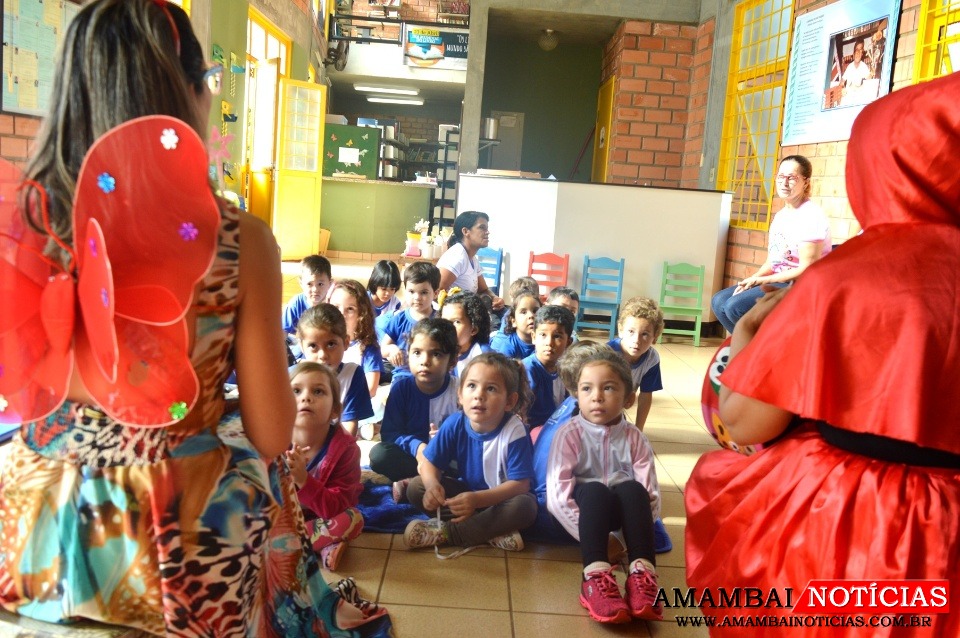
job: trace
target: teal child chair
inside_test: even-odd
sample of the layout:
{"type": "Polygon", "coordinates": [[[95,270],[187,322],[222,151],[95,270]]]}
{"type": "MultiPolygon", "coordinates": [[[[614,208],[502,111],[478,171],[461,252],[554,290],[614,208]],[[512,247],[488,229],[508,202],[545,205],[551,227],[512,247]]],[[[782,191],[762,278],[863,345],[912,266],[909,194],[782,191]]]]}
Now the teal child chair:
{"type": "Polygon", "coordinates": [[[659,303],[666,321],[679,317],[686,322],[694,322],[693,328],[665,328],[660,338],[665,334],[685,335],[693,337],[694,346],[699,346],[703,309],[703,291],[705,266],[695,266],[687,263],[669,264],[664,261],[662,283],[659,303]]]}
{"type": "Polygon", "coordinates": [[[588,329],[604,330],[608,332],[608,338],[612,339],[616,333],[619,307],[621,303],[625,261],[622,257],[619,261],[607,257],[591,258],[585,255],[584,259],[578,316],[575,330],[588,329]]]}
{"type": "Polygon", "coordinates": [[[477,257],[481,270],[482,275],[487,285],[497,296],[501,296],[500,292],[503,257],[503,249],[497,249],[486,247],[481,247],[477,253],[477,257]]]}

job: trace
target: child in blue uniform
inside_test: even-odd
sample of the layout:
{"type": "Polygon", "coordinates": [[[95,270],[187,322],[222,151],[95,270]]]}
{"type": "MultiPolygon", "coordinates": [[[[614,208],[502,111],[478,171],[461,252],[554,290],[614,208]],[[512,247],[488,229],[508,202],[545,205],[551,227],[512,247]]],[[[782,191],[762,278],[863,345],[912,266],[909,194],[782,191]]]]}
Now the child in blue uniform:
{"type": "Polygon", "coordinates": [[[282,323],[284,331],[289,334],[294,334],[301,316],[307,309],[327,300],[332,280],[332,271],[330,262],[324,257],[320,255],[311,255],[304,258],[301,262],[301,270],[299,281],[302,292],[294,296],[288,303],[283,314],[282,323]]]}
{"type": "Polygon", "coordinates": [[[439,288],[440,272],[434,265],[428,262],[415,262],[406,268],[403,275],[404,299],[407,309],[380,317],[377,321],[377,330],[383,357],[397,368],[406,368],[404,354],[407,344],[407,334],[416,323],[422,319],[433,317],[435,313],[433,306],[439,288]]]}
{"type": "Polygon", "coordinates": [[[533,341],[535,316],[541,305],[538,296],[528,291],[520,293],[514,301],[514,306],[508,309],[502,328],[491,340],[491,350],[499,352],[508,357],[521,360],[534,352],[534,346],[533,341]]]}
{"type": "Polygon", "coordinates": [[[297,332],[305,361],[316,361],[325,364],[336,372],[340,384],[342,409],[339,422],[350,435],[357,436],[358,421],[374,416],[363,370],[355,363],[344,363],[343,359],[348,339],[345,319],[340,311],[331,304],[322,303],[308,309],[301,317],[297,332]]]}
{"type": "Polygon", "coordinates": [[[456,364],[451,372],[457,378],[472,358],[489,350],[490,317],[485,305],[479,296],[473,293],[461,292],[446,297],[440,310],[442,318],[446,319],[452,322],[457,331],[459,350],[456,364]]]}
{"type": "Polygon", "coordinates": [[[456,386],[449,372],[454,363],[458,348],[455,328],[449,321],[439,318],[428,318],[418,322],[410,333],[408,354],[412,373],[395,380],[387,399],[381,431],[381,441],[370,450],[370,468],[395,482],[394,497],[399,502],[405,502],[406,479],[416,476],[418,463],[423,460],[423,452],[431,436],[431,432],[458,408],[456,386]]]}
{"type": "Polygon", "coordinates": [[[642,297],[635,297],[628,300],[620,310],[618,322],[618,337],[607,343],[625,359],[630,368],[634,384],[637,388],[637,404],[635,424],[642,431],[652,404],[652,392],[663,389],[660,368],[660,356],[651,345],[659,338],[664,326],[663,314],[654,300],[642,297]]]}
{"type": "Polygon", "coordinates": [[[527,424],[533,436],[547,420],[566,396],[566,389],[557,372],[557,362],[572,342],[571,335],[575,323],[574,315],[567,309],[561,306],[547,305],[538,310],[535,316],[535,334],[534,338],[535,352],[522,360],[534,397],[533,403],[527,413],[527,424]]]}
{"type": "Polygon", "coordinates": [[[358,364],[363,370],[371,399],[376,395],[382,371],[382,363],[381,352],[375,335],[373,310],[362,284],[352,279],[345,279],[337,282],[330,296],[330,303],[339,309],[343,315],[346,323],[349,345],[344,355],[344,361],[358,364]]]}
{"type": "Polygon", "coordinates": [[[451,544],[466,548],[488,544],[511,551],[519,551],[524,547],[519,531],[533,523],[537,512],[535,497],[530,490],[533,477],[532,447],[524,425],[514,410],[522,412],[525,406],[526,376],[518,364],[497,353],[489,352],[472,359],[461,376],[458,396],[463,409],[447,419],[425,450],[418,477],[411,481],[407,491],[410,503],[433,517],[439,512],[444,522],[437,526],[433,521],[416,520],[409,523],[403,536],[406,547],[415,548],[451,544]],[[446,474],[454,461],[460,477],[459,481],[446,474]]]}
{"type": "Polygon", "coordinates": [[[399,311],[401,307],[401,302],[395,295],[401,284],[400,272],[396,263],[388,260],[380,260],[375,264],[367,284],[367,292],[373,308],[375,317],[399,311]]]}

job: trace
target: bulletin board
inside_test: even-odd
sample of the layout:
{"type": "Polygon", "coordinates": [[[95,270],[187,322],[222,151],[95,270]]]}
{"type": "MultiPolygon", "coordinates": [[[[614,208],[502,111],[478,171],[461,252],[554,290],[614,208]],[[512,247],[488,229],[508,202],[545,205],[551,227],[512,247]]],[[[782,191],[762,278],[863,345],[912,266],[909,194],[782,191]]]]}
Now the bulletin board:
{"type": "Polygon", "coordinates": [[[47,111],[54,80],[55,58],[66,32],[67,26],[80,10],[80,3],[69,0],[3,0],[3,50],[2,111],[42,116],[47,111]]]}
{"type": "Polygon", "coordinates": [[[324,141],[323,176],[339,176],[366,179],[377,179],[380,156],[379,152],[380,130],[376,128],[334,124],[326,124],[324,130],[324,141]]]}

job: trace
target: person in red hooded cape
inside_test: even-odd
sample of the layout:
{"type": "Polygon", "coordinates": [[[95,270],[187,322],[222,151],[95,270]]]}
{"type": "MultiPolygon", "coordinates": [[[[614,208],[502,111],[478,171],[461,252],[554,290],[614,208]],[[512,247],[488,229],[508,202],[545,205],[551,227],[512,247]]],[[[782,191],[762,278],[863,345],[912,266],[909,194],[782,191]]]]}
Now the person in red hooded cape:
{"type": "MultiPolygon", "coordinates": [[[[957,385],[960,374],[960,184],[955,159],[960,145],[960,73],[940,79],[898,91],[866,107],[855,122],[849,144],[846,180],[850,205],[865,231],[810,268],[791,288],[768,293],[738,324],[731,347],[731,362],[721,377],[721,416],[733,439],[741,446],[777,440],[750,457],[724,449],[702,456],[685,487],[687,584],[701,591],[750,587],[778,591],[781,603],[790,587],[794,606],[810,579],[942,579],[948,581],[950,613],[932,614],[930,627],[805,627],[804,636],[960,636],[960,412],[957,385]]],[[[771,607],[712,610],[700,606],[705,615],[792,615],[792,609],[771,607]]],[[[714,628],[711,636],[743,636],[743,628],[714,628]]],[[[750,635],[792,635],[793,629],[767,629],[750,635]]]]}

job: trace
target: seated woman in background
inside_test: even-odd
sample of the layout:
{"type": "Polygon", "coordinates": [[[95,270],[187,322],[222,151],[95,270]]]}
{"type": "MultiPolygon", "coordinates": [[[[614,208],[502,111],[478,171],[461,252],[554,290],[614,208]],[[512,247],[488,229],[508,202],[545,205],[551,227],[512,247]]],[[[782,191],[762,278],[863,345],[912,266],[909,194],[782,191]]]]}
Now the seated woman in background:
{"type": "MultiPolygon", "coordinates": [[[[960,415],[955,383],[960,374],[960,320],[956,294],[960,284],[960,186],[954,161],[960,136],[960,74],[901,89],[867,106],[855,120],[848,148],[846,179],[850,206],[865,230],[839,247],[830,259],[814,264],[791,289],[770,291],[740,322],[733,334],[728,367],[721,375],[720,414],[727,431],[738,445],[774,442],[749,457],[724,449],[701,456],[685,489],[687,584],[698,589],[753,587],[765,593],[793,588],[795,603],[811,579],[859,581],[890,595],[885,580],[905,585],[904,604],[931,624],[921,629],[838,626],[805,627],[803,636],[960,636],[960,614],[955,613],[960,587],[960,438],[955,434],[960,415]],[[915,589],[924,580],[948,580],[950,614],[919,603],[915,589]]],[[[868,602],[866,596],[855,612],[869,616],[896,613],[868,602]]],[[[791,610],[766,606],[756,609],[736,608],[735,614],[791,614],[791,610]]],[[[743,636],[743,630],[714,628],[710,636],[743,636]]]]}
{"type": "Polygon", "coordinates": [[[770,226],[767,258],[754,274],[729,287],[714,294],[711,304],[714,313],[727,331],[732,332],[737,322],[756,302],[763,294],[761,285],[768,284],[783,288],[796,279],[813,263],[830,252],[832,246],[829,222],[821,208],[810,200],[812,167],[808,158],[792,154],[781,161],[776,178],[777,196],[784,200],[784,207],[775,216],[770,226]]]}
{"type": "Polygon", "coordinates": [[[465,292],[471,292],[488,298],[494,311],[503,309],[504,301],[490,290],[485,281],[476,255],[480,248],[489,246],[489,216],[484,212],[468,211],[458,215],[455,219],[453,233],[450,238],[447,251],[441,256],[437,263],[441,276],[439,289],[448,291],[456,286],[465,292]]]}

